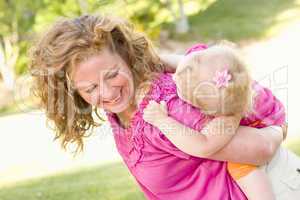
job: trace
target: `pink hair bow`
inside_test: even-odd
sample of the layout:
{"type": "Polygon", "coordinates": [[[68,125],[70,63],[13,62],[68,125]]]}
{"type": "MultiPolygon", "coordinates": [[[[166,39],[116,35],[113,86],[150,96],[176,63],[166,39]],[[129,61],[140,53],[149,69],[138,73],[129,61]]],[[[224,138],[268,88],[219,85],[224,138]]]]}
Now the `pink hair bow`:
{"type": "Polygon", "coordinates": [[[232,77],[228,70],[229,69],[225,69],[222,71],[216,71],[215,78],[214,76],[213,80],[215,83],[217,88],[226,87],[228,86],[228,84],[232,77]]]}
{"type": "Polygon", "coordinates": [[[197,51],[201,51],[206,49],[209,47],[207,45],[199,43],[199,44],[194,45],[190,48],[188,49],[185,55],[187,55],[193,52],[197,51]]]}

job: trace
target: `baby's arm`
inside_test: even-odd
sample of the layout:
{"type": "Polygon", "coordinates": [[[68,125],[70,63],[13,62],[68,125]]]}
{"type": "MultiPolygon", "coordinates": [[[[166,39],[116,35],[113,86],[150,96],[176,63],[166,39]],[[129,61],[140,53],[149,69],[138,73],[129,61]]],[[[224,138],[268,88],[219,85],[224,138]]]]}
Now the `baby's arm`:
{"type": "Polygon", "coordinates": [[[161,55],[160,56],[160,57],[163,63],[167,66],[168,70],[172,71],[172,72],[174,71],[175,73],[178,64],[180,60],[184,57],[184,55],[174,54],[163,54],[161,55]]]}
{"type": "Polygon", "coordinates": [[[235,133],[240,121],[239,117],[219,117],[212,120],[203,128],[200,132],[183,125],[172,118],[168,116],[166,107],[163,103],[159,104],[154,101],[150,101],[148,106],[144,111],[144,120],[160,129],[169,140],[178,148],[184,152],[191,155],[199,157],[207,157],[213,154],[225,146],[231,139],[235,133]]]}

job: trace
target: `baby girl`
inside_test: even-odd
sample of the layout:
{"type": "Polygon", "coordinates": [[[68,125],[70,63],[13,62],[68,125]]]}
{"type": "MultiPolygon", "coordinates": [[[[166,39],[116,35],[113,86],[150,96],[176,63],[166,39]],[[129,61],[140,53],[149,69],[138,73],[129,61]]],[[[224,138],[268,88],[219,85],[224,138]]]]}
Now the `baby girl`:
{"type": "MultiPolygon", "coordinates": [[[[187,149],[180,146],[183,140],[190,140],[199,144],[199,149],[186,152],[192,155],[200,157],[208,157],[224,147],[233,137],[239,125],[251,126],[256,128],[260,128],[268,126],[282,126],[285,121],[285,115],[283,109],[270,113],[263,111],[274,101],[266,101],[265,95],[272,92],[263,88],[251,79],[245,65],[234,49],[225,45],[216,45],[208,48],[202,45],[199,45],[189,50],[187,54],[180,62],[173,77],[177,87],[178,96],[187,102],[200,109],[202,113],[207,115],[207,123],[203,125],[199,138],[199,133],[184,126],[174,120],[172,122],[165,120],[168,116],[166,107],[164,102],[158,103],[151,101],[144,111],[144,119],[148,122],[156,126],[180,149],[187,149]],[[167,126],[162,126],[163,122],[168,122],[167,126]]],[[[265,172],[255,166],[236,163],[228,163],[227,167],[230,174],[237,182],[246,195],[248,199],[263,200],[268,200],[275,199],[271,185],[265,172]]]]}

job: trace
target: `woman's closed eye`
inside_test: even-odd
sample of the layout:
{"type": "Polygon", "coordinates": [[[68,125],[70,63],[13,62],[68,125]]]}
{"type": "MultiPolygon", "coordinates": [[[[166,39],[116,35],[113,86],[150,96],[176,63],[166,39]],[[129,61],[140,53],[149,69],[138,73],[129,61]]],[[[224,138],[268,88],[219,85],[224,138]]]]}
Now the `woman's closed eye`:
{"type": "Polygon", "coordinates": [[[85,91],[85,92],[90,94],[91,93],[95,90],[94,89],[98,88],[97,87],[97,85],[95,84],[93,85],[86,90],[85,91]]]}
{"type": "Polygon", "coordinates": [[[107,75],[106,78],[108,79],[116,77],[119,73],[119,70],[116,70],[116,71],[112,73],[107,75]]]}
{"type": "MultiPolygon", "coordinates": [[[[106,79],[110,79],[115,77],[119,74],[119,70],[117,70],[114,72],[106,75],[106,79]]],[[[93,85],[87,89],[86,88],[85,92],[90,94],[91,93],[98,87],[95,83],[94,85],[93,85]]]]}

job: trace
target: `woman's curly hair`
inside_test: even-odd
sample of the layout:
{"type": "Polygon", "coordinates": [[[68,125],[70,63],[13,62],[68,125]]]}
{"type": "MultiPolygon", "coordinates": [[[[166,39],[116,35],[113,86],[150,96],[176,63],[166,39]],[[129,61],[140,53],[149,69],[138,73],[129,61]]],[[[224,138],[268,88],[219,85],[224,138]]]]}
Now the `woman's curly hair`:
{"type": "Polygon", "coordinates": [[[159,73],[165,70],[164,66],[161,62],[159,58],[154,52],[150,41],[141,33],[135,31],[132,25],[125,21],[118,18],[103,16],[84,15],[74,19],[62,19],[55,23],[37,42],[30,52],[31,61],[30,66],[31,73],[34,78],[34,85],[33,89],[36,96],[40,99],[42,108],[45,109],[47,118],[54,124],[56,134],[55,139],[60,139],[62,147],[65,149],[71,143],[77,144],[76,152],[83,151],[83,138],[90,135],[89,130],[101,125],[104,120],[97,112],[97,108],[94,108],[81,97],[76,90],[72,89],[68,74],[70,74],[76,65],[86,59],[100,52],[104,47],[108,47],[111,51],[119,54],[128,65],[133,75],[134,83],[135,88],[152,79],[159,73]],[[100,120],[98,123],[93,117],[93,111],[100,120]]]}

